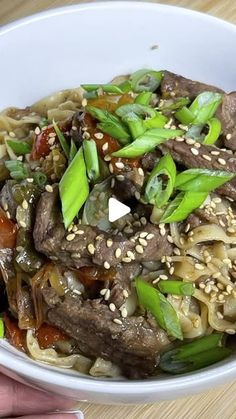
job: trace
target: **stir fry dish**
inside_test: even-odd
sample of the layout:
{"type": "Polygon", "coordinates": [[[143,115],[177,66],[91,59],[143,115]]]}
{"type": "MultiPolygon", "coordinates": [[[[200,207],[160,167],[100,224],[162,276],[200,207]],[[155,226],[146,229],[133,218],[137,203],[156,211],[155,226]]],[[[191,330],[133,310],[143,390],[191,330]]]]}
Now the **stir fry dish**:
{"type": "Polygon", "coordinates": [[[56,93],[25,109],[7,108],[0,115],[0,336],[35,360],[63,368],[72,368],[82,373],[97,377],[141,379],[162,373],[175,374],[194,371],[225,359],[232,354],[232,337],[236,332],[236,131],[236,93],[227,93],[213,86],[190,80],[170,72],[142,69],[128,76],[119,76],[108,84],[89,84],[56,93]],[[109,201],[111,197],[130,207],[130,213],[112,222],[109,216],[109,201]]]}

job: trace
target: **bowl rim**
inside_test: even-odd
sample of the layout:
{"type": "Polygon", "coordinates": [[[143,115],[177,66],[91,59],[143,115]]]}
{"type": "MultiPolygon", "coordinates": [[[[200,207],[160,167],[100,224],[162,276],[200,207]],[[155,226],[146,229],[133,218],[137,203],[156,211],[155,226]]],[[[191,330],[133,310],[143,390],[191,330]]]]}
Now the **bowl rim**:
{"type": "MultiPolygon", "coordinates": [[[[36,378],[43,382],[65,388],[70,389],[88,391],[96,393],[104,393],[104,387],[107,394],[122,395],[120,394],[131,395],[145,396],[157,393],[161,394],[167,392],[184,390],[196,388],[200,389],[207,385],[215,385],[222,380],[227,381],[236,377],[236,360],[229,358],[229,361],[224,361],[208,368],[196,372],[178,376],[167,376],[165,379],[156,377],[148,378],[144,380],[111,380],[75,375],[64,374],[64,370],[47,370],[47,365],[36,361],[29,363],[28,359],[21,358],[9,351],[4,347],[0,347],[0,365],[29,379],[36,378]]],[[[101,1],[94,3],[86,3],[74,5],[68,5],[39,12],[8,23],[0,27],[0,37],[20,28],[38,21],[67,14],[76,13],[92,10],[108,9],[117,10],[117,9],[138,8],[144,11],[167,11],[178,15],[191,16],[211,24],[217,25],[236,33],[236,25],[211,15],[182,7],[149,2],[131,1],[124,0],[111,2],[101,1]]]]}

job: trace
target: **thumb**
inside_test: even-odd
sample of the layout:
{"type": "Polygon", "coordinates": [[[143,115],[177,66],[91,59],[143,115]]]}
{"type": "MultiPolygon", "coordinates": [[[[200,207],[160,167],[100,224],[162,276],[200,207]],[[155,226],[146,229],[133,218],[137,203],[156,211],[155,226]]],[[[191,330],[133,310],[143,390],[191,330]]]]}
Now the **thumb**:
{"type": "Polygon", "coordinates": [[[84,416],[82,412],[78,411],[77,413],[71,414],[53,414],[41,415],[37,415],[23,416],[17,418],[19,419],[84,419],[84,416]]]}

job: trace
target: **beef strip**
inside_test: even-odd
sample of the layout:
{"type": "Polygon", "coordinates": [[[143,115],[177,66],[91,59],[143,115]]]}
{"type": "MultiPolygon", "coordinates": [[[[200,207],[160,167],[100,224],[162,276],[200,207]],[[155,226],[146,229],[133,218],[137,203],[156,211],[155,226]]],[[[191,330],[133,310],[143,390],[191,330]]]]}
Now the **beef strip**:
{"type": "MultiPolygon", "coordinates": [[[[236,157],[233,155],[214,146],[210,146],[199,143],[201,147],[196,148],[192,145],[187,144],[186,140],[181,142],[174,140],[168,140],[168,141],[158,146],[163,153],[170,152],[175,161],[182,163],[188,168],[205,168],[211,170],[222,170],[233,173],[236,173],[236,157]],[[212,160],[209,161],[203,157],[206,156],[212,160]],[[195,149],[195,154],[192,153],[191,149],[195,149]],[[215,155],[213,154],[217,152],[220,154],[215,155]],[[196,155],[197,151],[199,153],[196,155]]],[[[224,195],[236,200],[236,178],[234,178],[217,189],[217,191],[220,195],[224,195]]]]}
{"type": "Polygon", "coordinates": [[[124,167],[128,169],[129,170],[125,170],[121,172],[120,171],[116,179],[115,184],[113,190],[114,194],[118,200],[125,202],[129,200],[134,197],[136,192],[140,192],[143,185],[144,180],[144,176],[143,175],[139,173],[138,168],[133,168],[131,171],[130,167],[124,167]],[[123,175],[123,178],[119,177],[123,175]]]}
{"type": "Polygon", "coordinates": [[[128,263],[135,259],[138,262],[156,260],[160,260],[162,256],[172,254],[172,246],[167,239],[167,233],[162,236],[158,227],[148,223],[140,228],[131,238],[127,238],[125,234],[119,233],[112,237],[112,243],[110,247],[107,244],[107,240],[111,238],[111,234],[101,231],[97,228],[86,225],[79,226],[81,234],[76,234],[71,242],[67,240],[68,233],[65,229],[58,209],[57,202],[58,192],[55,188],[53,193],[46,192],[42,194],[37,207],[35,224],[33,233],[35,246],[36,250],[55,260],[58,260],[66,266],[73,268],[94,264],[101,266],[103,265],[108,268],[116,265],[122,262],[128,263]],[[143,247],[140,243],[139,234],[144,231],[151,234],[143,247]],[[131,257],[126,252],[131,252],[131,257]]]}
{"type": "Polygon", "coordinates": [[[226,217],[224,216],[218,216],[208,212],[203,209],[196,209],[193,213],[189,215],[189,216],[186,220],[186,225],[189,224],[190,226],[190,230],[204,224],[215,224],[223,226],[219,223],[220,219],[226,226],[227,224],[226,217]]]}
{"type": "Polygon", "coordinates": [[[147,171],[151,171],[157,163],[160,158],[161,158],[161,154],[159,150],[156,150],[145,154],[142,158],[142,166],[143,170],[147,171]]]}
{"type": "Polygon", "coordinates": [[[140,274],[141,270],[141,267],[139,263],[133,263],[127,264],[116,268],[116,274],[111,286],[111,292],[109,300],[109,302],[114,303],[117,308],[121,307],[124,302],[125,302],[125,298],[123,292],[125,289],[129,294],[131,290],[131,281],[140,274]]]}
{"type": "Polygon", "coordinates": [[[159,361],[159,354],[169,343],[166,333],[155,324],[142,316],[122,318],[122,324],[116,324],[113,320],[119,317],[119,311],[112,312],[109,307],[98,300],[89,300],[83,301],[81,297],[67,295],[62,302],[58,297],[56,302],[56,298],[52,296],[52,290],[48,293],[48,289],[42,290],[44,298],[48,308],[47,315],[47,321],[51,324],[57,326],[67,334],[75,339],[81,352],[90,357],[101,357],[111,361],[120,366],[124,375],[133,378],[142,378],[154,373],[159,361]]]}
{"type": "Polygon", "coordinates": [[[191,80],[176,74],[172,73],[168,71],[165,71],[161,86],[161,90],[163,98],[167,98],[172,97],[173,93],[177,97],[187,97],[191,100],[195,99],[196,96],[205,91],[210,91],[222,93],[224,92],[222,90],[214,86],[191,80]]]}
{"type": "Polygon", "coordinates": [[[222,129],[224,137],[224,141],[225,147],[226,147],[234,151],[236,151],[236,92],[232,92],[228,94],[224,94],[222,104],[218,110],[217,111],[217,115],[220,120],[222,125],[222,129]]]}

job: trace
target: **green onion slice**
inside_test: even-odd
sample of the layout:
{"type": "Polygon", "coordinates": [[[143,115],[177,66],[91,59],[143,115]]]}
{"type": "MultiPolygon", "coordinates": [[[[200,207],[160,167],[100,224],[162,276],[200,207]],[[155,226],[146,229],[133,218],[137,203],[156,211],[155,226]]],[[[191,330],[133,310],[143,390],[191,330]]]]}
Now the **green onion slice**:
{"type": "Polygon", "coordinates": [[[128,143],[129,143],[130,136],[128,131],[127,131],[126,127],[120,120],[120,119],[111,113],[93,106],[87,106],[86,111],[90,113],[93,117],[99,121],[101,122],[97,125],[100,130],[108,134],[112,137],[118,139],[121,144],[124,145],[128,143]]]}
{"type": "Polygon", "coordinates": [[[190,343],[180,345],[178,348],[168,351],[161,356],[160,364],[159,365],[162,370],[172,374],[186,373],[192,371],[208,366],[214,363],[222,360],[227,357],[232,353],[231,349],[224,347],[224,335],[221,333],[212,333],[214,334],[197,339],[190,343]]]}
{"type": "Polygon", "coordinates": [[[158,287],[160,291],[164,294],[182,295],[189,296],[193,295],[195,289],[192,283],[188,282],[173,280],[160,280],[158,283],[158,287]]]}
{"type": "Polygon", "coordinates": [[[189,109],[194,116],[193,124],[205,124],[209,119],[213,117],[218,107],[222,101],[222,94],[215,92],[207,92],[207,91],[198,95],[194,101],[192,103],[189,108],[189,109]]]}
{"type": "Polygon", "coordinates": [[[219,119],[214,117],[207,121],[207,123],[209,130],[208,134],[205,137],[203,144],[209,145],[213,145],[217,140],[219,137],[221,133],[221,123],[219,119]]]}
{"type": "Polygon", "coordinates": [[[18,160],[10,160],[4,162],[7,169],[9,170],[11,178],[17,180],[22,180],[27,178],[28,176],[29,178],[29,170],[26,164],[18,160]]]}
{"type": "Polygon", "coordinates": [[[160,221],[160,222],[165,223],[178,222],[183,220],[187,218],[190,213],[195,209],[201,206],[209,194],[206,192],[193,192],[189,191],[185,192],[181,191],[167,207],[160,221]]]}
{"type": "Polygon", "coordinates": [[[122,94],[131,90],[131,86],[130,82],[127,81],[119,85],[111,84],[85,84],[81,85],[82,88],[88,92],[92,92],[98,90],[98,89],[102,89],[104,93],[118,94],[122,94]]]}
{"type": "Polygon", "coordinates": [[[135,99],[135,104],[139,104],[141,105],[148,106],[151,100],[152,96],[152,92],[144,91],[145,92],[141,92],[135,99]]]}
{"type": "Polygon", "coordinates": [[[69,164],[72,161],[75,156],[77,152],[77,148],[73,140],[71,139],[70,151],[69,156],[69,164]]]}
{"type": "Polygon", "coordinates": [[[152,107],[143,105],[141,104],[136,103],[132,104],[126,104],[121,106],[115,111],[118,116],[122,118],[123,118],[128,114],[131,112],[136,114],[141,117],[151,117],[151,118],[156,116],[156,112],[152,107]]]}
{"type": "Polygon", "coordinates": [[[212,170],[197,168],[193,169],[189,169],[178,174],[176,178],[175,184],[175,188],[183,191],[198,192],[208,192],[212,191],[227,182],[231,180],[236,174],[223,171],[212,170]]]}
{"type": "Polygon", "coordinates": [[[170,154],[165,154],[160,160],[154,168],[151,173],[146,186],[145,193],[145,198],[147,202],[154,204],[159,208],[166,204],[172,194],[175,182],[176,174],[176,167],[173,159],[170,154]],[[163,176],[168,178],[167,183],[165,188],[163,190],[163,176]]]}
{"type": "Polygon", "coordinates": [[[129,113],[124,116],[126,117],[123,117],[123,120],[127,125],[130,131],[132,138],[135,139],[143,134],[146,130],[142,119],[133,112],[129,112],[129,113]]]}
{"type": "Polygon", "coordinates": [[[3,338],[4,336],[4,323],[2,318],[0,318],[0,338],[3,338]]]}
{"type": "Polygon", "coordinates": [[[46,175],[44,173],[40,172],[36,172],[33,174],[33,178],[36,184],[40,187],[44,187],[46,185],[48,180],[46,175]]]}
{"type": "Polygon", "coordinates": [[[156,128],[148,130],[134,141],[130,144],[115,152],[112,155],[116,157],[121,157],[132,158],[140,156],[148,152],[153,150],[157,145],[162,143],[168,139],[177,137],[182,135],[183,131],[179,130],[163,129],[156,128]]]}
{"type": "Polygon", "coordinates": [[[84,140],[83,142],[83,146],[84,156],[87,172],[88,178],[93,181],[94,181],[99,178],[100,174],[99,166],[99,162],[96,144],[97,143],[93,140],[84,140]]]}
{"type": "Polygon", "coordinates": [[[26,154],[31,152],[31,146],[28,142],[14,139],[6,139],[8,146],[12,149],[15,154],[22,155],[26,154]]]}
{"type": "Polygon", "coordinates": [[[164,296],[164,295],[155,288],[140,278],[136,278],[135,282],[138,298],[140,305],[152,313],[160,327],[167,331],[168,334],[177,338],[181,340],[183,339],[180,323],[176,312],[173,307],[170,303],[164,296]]]}
{"type": "Polygon", "coordinates": [[[174,99],[170,99],[162,100],[160,104],[158,105],[159,109],[163,112],[176,111],[181,108],[182,108],[190,103],[190,102],[189,98],[185,97],[181,97],[174,99]]]}
{"type": "Polygon", "coordinates": [[[80,209],[86,200],[89,194],[89,186],[86,174],[86,167],[83,154],[83,150],[84,149],[80,148],[73,160],[70,164],[63,176],[59,184],[59,189],[62,206],[62,209],[64,224],[66,228],[70,225],[74,218],[78,213],[80,209]]]}
{"type": "Polygon", "coordinates": [[[163,76],[163,72],[161,71],[157,71],[146,69],[142,69],[137,71],[130,76],[131,86],[131,87],[134,92],[138,92],[147,91],[153,92],[160,86],[163,76]]]}
{"type": "Polygon", "coordinates": [[[68,160],[69,158],[70,152],[70,148],[62,132],[55,121],[53,119],[53,126],[58,138],[62,148],[67,158],[68,160]]]}
{"type": "Polygon", "coordinates": [[[180,122],[185,125],[187,125],[191,124],[194,119],[194,116],[190,109],[185,106],[184,106],[176,112],[174,116],[180,122]]]}

